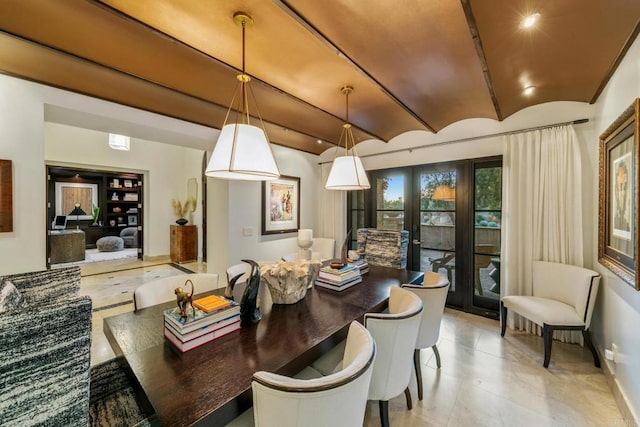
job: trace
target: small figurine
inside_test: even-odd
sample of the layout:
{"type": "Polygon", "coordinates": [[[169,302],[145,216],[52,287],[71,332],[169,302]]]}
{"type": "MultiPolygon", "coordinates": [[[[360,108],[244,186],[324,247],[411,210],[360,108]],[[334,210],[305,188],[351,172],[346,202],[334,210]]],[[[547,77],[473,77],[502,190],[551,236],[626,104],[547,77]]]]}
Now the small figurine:
{"type": "Polygon", "coordinates": [[[114,201],[119,201],[119,198],[116,192],[114,192],[111,197],[111,200],[114,201]]]}
{"type": "Polygon", "coordinates": [[[188,283],[191,285],[191,293],[183,291],[181,287],[176,288],[174,292],[175,292],[176,296],[178,309],[182,319],[186,321],[188,317],[187,314],[187,309],[188,305],[191,305],[192,312],[194,311],[193,302],[194,286],[191,280],[187,279],[185,283],[185,289],[188,283]]]}
{"type": "Polygon", "coordinates": [[[260,269],[258,263],[252,260],[241,260],[251,265],[251,271],[246,282],[246,287],[241,300],[240,310],[241,326],[244,327],[251,326],[257,323],[261,320],[261,315],[258,307],[257,306],[257,299],[260,281],[260,269]]]}

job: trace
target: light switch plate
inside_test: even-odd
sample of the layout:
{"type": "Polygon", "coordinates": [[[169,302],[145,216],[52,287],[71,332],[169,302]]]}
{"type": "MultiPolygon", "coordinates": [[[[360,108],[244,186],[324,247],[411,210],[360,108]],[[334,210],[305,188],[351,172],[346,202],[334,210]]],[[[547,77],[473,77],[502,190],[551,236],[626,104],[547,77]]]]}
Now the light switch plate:
{"type": "Polygon", "coordinates": [[[254,234],[254,230],[253,227],[243,227],[242,230],[242,235],[246,237],[251,236],[254,234]]]}

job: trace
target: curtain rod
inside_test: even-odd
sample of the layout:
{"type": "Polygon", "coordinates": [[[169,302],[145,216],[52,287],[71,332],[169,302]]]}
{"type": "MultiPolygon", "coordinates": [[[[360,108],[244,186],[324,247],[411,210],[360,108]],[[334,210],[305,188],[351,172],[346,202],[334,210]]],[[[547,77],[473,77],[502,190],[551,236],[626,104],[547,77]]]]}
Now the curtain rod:
{"type": "MultiPolygon", "coordinates": [[[[457,139],[412,147],[399,149],[377,153],[368,154],[359,156],[360,158],[364,158],[397,153],[405,151],[410,151],[421,149],[434,147],[456,143],[472,141],[476,140],[521,133],[572,124],[575,125],[589,122],[589,118],[584,118],[571,121],[552,124],[522,129],[471,137],[457,139]]],[[[328,163],[332,163],[333,160],[329,161],[319,162],[319,165],[328,163]]]]}

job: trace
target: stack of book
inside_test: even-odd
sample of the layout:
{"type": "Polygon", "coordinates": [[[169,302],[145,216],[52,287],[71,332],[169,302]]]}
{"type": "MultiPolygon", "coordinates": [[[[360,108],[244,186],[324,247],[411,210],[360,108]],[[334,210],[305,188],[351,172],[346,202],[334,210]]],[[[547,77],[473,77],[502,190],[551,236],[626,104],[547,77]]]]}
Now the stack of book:
{"type": "Polygon", "coordinates": [[[369,266],[367,262],[365,261],[363,257],[361,257],[356,260],[353,261],[349,264],[353,264],[358,267],[359,271],[360,271],[360,275],[362,275],[368,272],[369,272],[369,266]]]}
{"type": "Polygon", "coordinates": [[[236,302],[217,295],[211,295],[193,301],[194,311],[190,311],[186,319],[182,318],[177,308],[169,309],[164,311],[164,336],[177,348],[182,352],[185,352],[221,337],[240,328],[240,305],[236,302]]]}
{"type": "Polygon", "coordinates": [[[362,281],[359,267],[353,264],[348,264],[340,268],[336,269],[329,267],[322,267],[319,272],[315,284],[318,286],[338,291],[342,291],[362,281]]]}

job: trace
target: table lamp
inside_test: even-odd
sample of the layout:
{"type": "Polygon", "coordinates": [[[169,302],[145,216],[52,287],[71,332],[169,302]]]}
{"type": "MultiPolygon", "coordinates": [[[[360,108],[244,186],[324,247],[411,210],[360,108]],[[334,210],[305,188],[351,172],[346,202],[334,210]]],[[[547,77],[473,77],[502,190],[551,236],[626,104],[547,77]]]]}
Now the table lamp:
{"type": "Polygon", "coordinates": [[[76,216],[76,220],[77,230],[79,230],[79,216],[82,215],[88,215],[81,208],[79,203],[76,203],[74,209],[67,215],[70,216],[76,216]]]}

